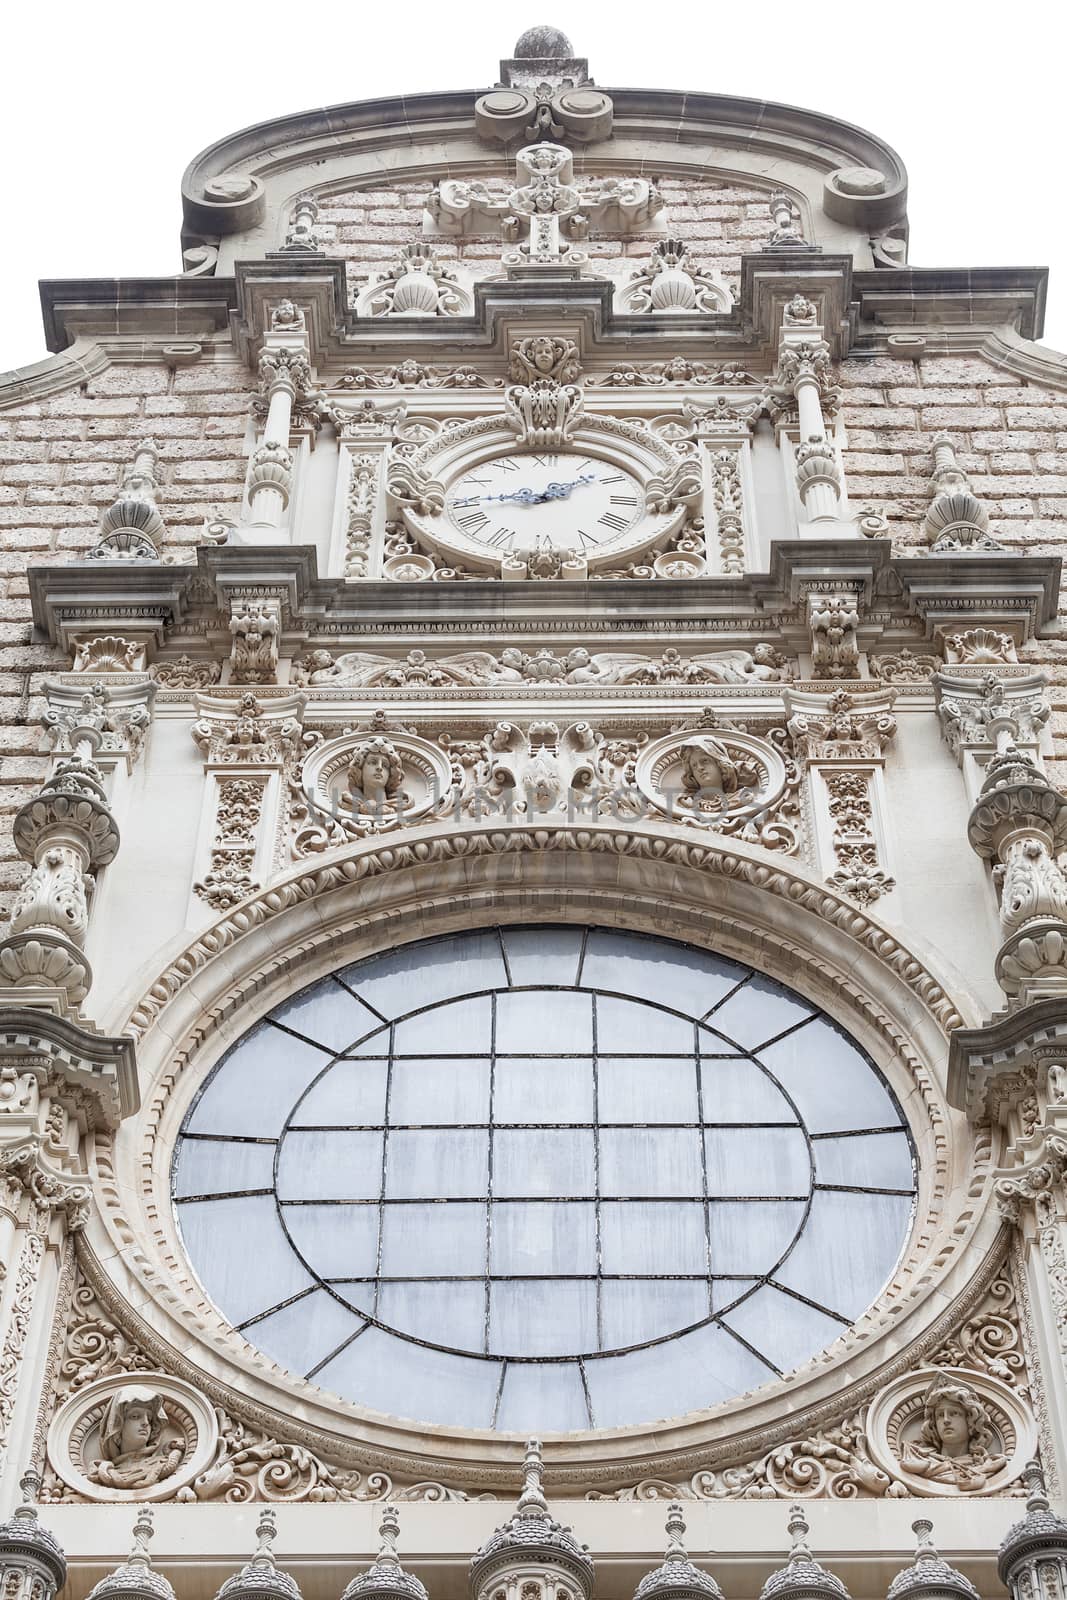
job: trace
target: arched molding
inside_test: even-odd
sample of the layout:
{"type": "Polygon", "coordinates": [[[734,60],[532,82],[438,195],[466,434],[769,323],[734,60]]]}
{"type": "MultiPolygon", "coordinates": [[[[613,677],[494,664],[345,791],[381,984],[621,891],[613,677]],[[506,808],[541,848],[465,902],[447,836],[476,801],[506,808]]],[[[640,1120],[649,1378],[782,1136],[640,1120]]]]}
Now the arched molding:
{"type": "MultiPolygon", "coordinates": [[[[353,186],[440,175],[440,150],[449,148],[448,176],[499,171],[507,158],[475,136],[474,105],[478,90],[353,103],[275,119],[224,137],[195,157],[183,175],[182,194],[187,236],[221,238],[227,263],[239,238],[236,256],[246,255],[250,239],[274,236],[290,201],[303,190],[330,192],[342,178],[353,186]]],[[[809,226],[818,217],[818,239],[836,249],[852,239],[865,260],[869,257],[871,200],[856,202],[844,194],[832,208],[840,221],[824,210],[826,179],[845,169],[877,169],[886,182],[873,201],[879,228],[904,218],[908,177],[894,149],[872,134],[834,118],[788,106],[721,95],[623,89],[610,91],[614,105],[613,137],[574,151],[577,171],[609,173],[638,161],[637,171],[751,179],[760,189],[772,183],[794,194],[809,226]]]]}
{"type": "Polygon", "coordinates": [[[139,1036],[144,1110],[96,1153],[98,1210],[86,1245],[88,1269],[113,1307],[136,1307],[143,1334],[169,1371],[201,1384],[235,1415],[247,1414],[321,1451],[397,1473],[447,1470],[450,1480],[489,1485],[510,1447],[499,1437],[461,1429],[416,1427],[332,1398],[285,1373],[228,1328],[194,1280],[177,1240],[169,1198],[169,1163],[175,1135],[188,1103],[223,1050],[284,996],[359,956],[425,937],[495,922],[586,921],[679,937],[743,960],[800,990],[841,1022],[878,1062],[899,1098],[919,1147],[922,1176],[916,1223],[908,1249],[883,1297],[846,1336],[791,1377],[721,1406],[664,1424],[620,1429],[558,1442],[552,1454],[574,1481],[606,1481],[625,1461],[650,1474],[736,1455],[782,1422],[842,1406],[842,1391],[871,1392],[909,1348],[925,1350],[949,1303],[966,1296],[999,1231],[995,1214],[982,1203],[989,1185],[991,1150],[974,1142],[963,1117],[949,1109],[942,1093],[949,1031],[978,1012],[970,997],[958,1003],[920,955],[795,865],[734,841],[688,842],[652,824],[620,830],[601,824],[538,829],[484,826],[459,833],[439,822],[408,830],[402,839],[363,841],[323,861],[303,864],[198,935],[133,1008],[129,1028],[139,1036]]]}

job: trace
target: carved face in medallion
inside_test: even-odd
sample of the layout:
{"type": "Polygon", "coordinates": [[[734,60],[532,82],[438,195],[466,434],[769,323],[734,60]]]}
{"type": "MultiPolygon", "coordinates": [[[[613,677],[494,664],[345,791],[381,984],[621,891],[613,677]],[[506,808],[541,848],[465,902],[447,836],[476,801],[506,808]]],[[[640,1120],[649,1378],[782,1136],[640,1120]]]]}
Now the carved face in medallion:
{"type": "Polygon", "coordinates": [[[725,796],[736,792],[739,786],[738,769],[726,748],[719,740],[709,736],[699,736],[686,741],[682,748],[682,782],[688,794],[721,799],[725,796]]]}

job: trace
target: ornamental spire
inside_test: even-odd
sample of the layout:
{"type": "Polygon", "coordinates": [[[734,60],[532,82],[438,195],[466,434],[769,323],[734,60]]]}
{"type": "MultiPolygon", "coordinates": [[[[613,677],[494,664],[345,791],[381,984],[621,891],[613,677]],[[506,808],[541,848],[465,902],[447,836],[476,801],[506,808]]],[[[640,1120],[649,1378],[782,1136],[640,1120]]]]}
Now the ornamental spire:
{"type": "Polygon", "coordinates": [[[25,1472],[20,1482],[23,1500],[7,1523],[0,1523],[0,1592],[8,1600],[53,1600],[58,1590],[65,1584],[67,1572],[63,1551],[51,1533],[38,1522],[36,1500],[41,1484],[40,1475],[31,1468],[25,1472]]]}
{"type": "Polygon", "coordinates": [[[405,1570],[400,1561],[397,1547],[399,1535],[399,1515],[395,1505],[387,1505],[383,1510],[379,1530],[380,1545],[377,1557],[370,1567],[352,1579],[343,1592],[341,1600],[428,1600],[427,1590],[419,1579],[405,1570]]]}
{"type": "Polygon", "coordinates": [[[550,1516],[543,1488],[543,1461],[539,1439],[528,1440],[523,1462],[523,1486],[515,1511],[509,1520],[495,1530],[471,1560],[471,1592],[474,1600],[483,1600],[503,1582],[521,1579],[524,1593],[532,1587],[531,1600],[553,1600],[560,1577],[570,1586],[576,1585],[583,1600],[590,1600],[595,1569],[586,1547],[577,1541],[572,1532],[550,1516]]]}
{"type": "Polygon", "coordinates": [[[887,1600],[979,1600],[978,1593],[971,1582],[942,1558],[932,1538],[933,1524],[924,1518],[912,1522],[912,1531],[916,1534],[917,1546],[914,1562],[902,1570],[893,1580],[888,1591],[887,1600]]]}
{"type": "Polygon", "coordinates": [[[790,1509],[788,1528],[791,1546],[787,1564],[770,1575],[761,1592],[760,1600],[819,1600],[850,1600],[847,1589],[840,1579],[825,1570],[814,1558],[808,1542],[809,1526],[802,1507],[795,1503],[790,1509]]]}
{"type": "Polygon", "coordinates": [[[265,1505],[261,1508],[256,1529],[256,1551],[250,1562],[223,1583],[215,1600],[302,1600],[299,1588],[292,1577],[278,1568],[273,1551],[273,1542],[276,1535],[276,1514],[272,1506],[265,1505]]]}
{"type": "Polygon", "coordinates": [[[713,1577],[700,1569],[689,1559],[684,1542],[686,1527],[680,1503],[672,1503],[669,1507],[666,1521],[667,1545],[663,1564],[646,1575],[635,1590],[634,1600],[723,1600],[721,1589],[713,1577]]]}
{"type": "Polygon", "coordinates": [[[154,1532],[152,1511],[146,1505],[138,1510],[133,1530],[133,1547],[127,1560],[98,1582],[90,1592],[89,1600],[175,1600],[175,1592],[169,1581],[152,1567],[149,1544],[154,1532]]]}

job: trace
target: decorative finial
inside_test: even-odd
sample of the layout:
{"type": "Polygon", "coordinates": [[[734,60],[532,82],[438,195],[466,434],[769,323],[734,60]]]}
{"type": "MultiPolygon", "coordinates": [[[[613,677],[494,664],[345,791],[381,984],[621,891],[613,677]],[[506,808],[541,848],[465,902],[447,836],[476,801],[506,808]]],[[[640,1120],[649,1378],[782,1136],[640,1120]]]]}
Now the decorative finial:
{"type": "Polygon", "coordinates": [[[790,1519],[788,1525],[788,1530],[791,1540],[790,1565],[802,1560],[814,1560],[807,1539],[810,1528],[800,1504],[793,1504],[790,1508],[790,1519]]]}
{"type": "Polygon", "coordinates": [[[399,1567],[400,1563],[397,1548],[399,1533],[399,1519],[397,1506],[388,1504],[383,1510],[382,1519],[379,1526],[380,1544],[377,1562],[399,1567]]]}
{"type": "Polygon", "coordinates": [[[547,1513],[548,1508],[542,1487],[543,1473],[543,1460],[540,1440],[532,1438],[527,1443],[523,1466],[524,1484],[517,1508],[520,1513],[547,1513]]]}
{"type": "Polygon", "coordinates": [[[932,1539],[933,1525],[930,1520],[922,1518],[912,1523],[911,1528],[917,1539],[916,1564],[926,1561],[939,1560],[939,1553],[932,1539]]]}
{"type": "Polygon", "coordinates": [[[23,1497],[23,1503],[15,1509],[14,1516],[24,1520],[37,1520],[37,1508],[36,1504],[42,1484],[41,1474],[33,1467],[29,1465],[22,1475],[19,1486],[23,1497]]]}
{"type": "Polygon", "coordinates": [[[683,1561],[687,1559],[687,1553],[683,1542],[686,1528],[681,1505],[673,1502],[669,1507],[665,1525],[668,1539],[665,1557],[667,1561],[683,1561]]]}
{"type": "Polygon", "coordinates": [[[133,1530],[133,1547],[130,1557],[130,1564],[148,1568],[151,1563],[148,1547],[154,1533],[153,1513],[148,1506],[139,1508],[133,1530]]]}
{"type": "Polygon", "coordinates": [[[276,1513],[272,1507],[265,1505],[261,1509],[256,1529],[257,1548],[253,1559],[254,1565],[266,1565],[272,1567],[276,1565],[272,1545],[273,1541],[276,1536],[276,1513]]]}
{"type": "Polygon", "coordinates": [[[1050,1511],[1050,1504],[1040,1463],[1036,1460],[1031,1460],[1025,1464],[1022,1476],[1028,1492],[1027,1499],[1027,1512],[1050,1511]]]}

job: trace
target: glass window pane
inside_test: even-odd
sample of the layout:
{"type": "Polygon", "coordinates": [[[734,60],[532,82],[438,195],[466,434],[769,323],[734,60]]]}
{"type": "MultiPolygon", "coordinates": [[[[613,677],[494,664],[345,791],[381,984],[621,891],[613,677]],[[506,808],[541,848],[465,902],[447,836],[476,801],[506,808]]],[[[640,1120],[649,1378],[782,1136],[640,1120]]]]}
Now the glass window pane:
{"type": "Polygon", "coordinates": [[[626,1197],[685,1195],[695,1196],[703,1193],[699,1136],[695,1130],[641,1129],[603,1129],[600,1135],[600,1187],[603,1196],[626,1197]]]}
{"type": "Polygon", "coordinates": [[[175,1198],[258,1189],[272,1188],[275,1147],[273,1143],[260,1145],[228,1141],[186,1139],[181,1142],[174,1180],[175,1198]]]}
{"type": "Polygon", "coordinates": [[[807,1141],[801,1129],[770,1128],[752,1129],[706,1129],[705,1136],[708,1196],[806,1196],[811,1185],[811,1166],[807,1141]]]}
{"type": "Polygon", "coordinates": [[[313,1281],[288,1245],[272,1197],[242,1197],[215,1201],[179,1203],[175,1208],[183,1240],[203,1286],[222,1314],[236,1325],[313,1286],[313,1281]]]}
{"type": "Polygon", "coordinates": [[[186,1126],[192,1132],[278,1137],[290,1110],[310,1082],[328,1064],[328,1054],[266,1024],[259,1025],[222,1060],[195,1104],[186,1126]]]}
{"type": "Polygon", "coordinates": [[[597,1346],[596,1284],[589,1280],[508,1280],[493,1279],[490,1286],[489,1348],[492,1353],[534,1355],[570,1355],[595,1350],[597,1346]]]}
{"type": "Polygon", "coordinates": [[[386,1169],[386,1195],[392,1198],[422,1198],[477,1197],[486,1194],[488,1178],[488,1133],[483,1130],[450,1130],[446,1131],[398,1131],[389,1133],[386,1169]]]}
{"type": "Polygon", "coordinates": [[[580,928],[531,927],[502,929],[502,935],[513,986],[524,986],[533,984],[572,985],[576,982],[583,932],[580,928]]]}
{"type": "Polygon", "coordinates": [[[719,956],[663,940],[644,938],[640,935],[604,930],[590,931],[582,974],[582,986],[603,988],[657,1000],[691,1016],[702,1016],[745,976],[745,969],[719,956]]]}
{"type": "Polygon", "coordinates": [[[425,1061],[394,1061],[389,1100],[389,1119],[392,1126],[404,1125],[489,1123],[490,1061],[444,1058],[425,1061]]]}
{"type": "Polygon", "coordinates": [[[529,990],[500,994],[497,1000],[496,1049],[502,1054],[539,1053],[588,1055],[592,1049],[591,999],[588,995],[560,990],[529,990]]]}
{"type": "Polygon", "coordinates": [[[423,1422],[488,1428],[491,1423],[501,1372],[498,1362],[447,1353],[413,1343],[371,1326],[319,1372],[315,1382],[336,1394],[379,1412],[423,1422]]]}
{"type": "Polygon", "coordinates": [[[525,1434],[576,1431],[588,1428],[590,1424],[578,1363],[539,1363],[509,1363],[506,1369],[496,1425],[498,1430],[525,1434]]]}
{"type": "Polygon", "coordinates": [[[494,1088],[494,1123],[592,1123],[594,1115],[593,1075],[591,1059],[533,1059],[498,1057],[495,1065],[494,1088]]]}
{"type": "MultiPolygon", "coordinates": [[[[769,1074],[753,1061],[742,1058],[713,1059],[702,1052],[701,1073],[704,1119],[707,1123],[796,1122],[796,1113],[769,1074]]],[[[701,1037],[701,1052],[722,1044],[702,1030],[701,1037]]]]}
{"type": "Polygon", "coordinates": [[[779,1281],[842,1316],[855,1320],[877,1297],[892,1272],[901,1251],[911,1213],[911,1198],[876,1194],[872,1195],[816,1191],[812,1198],[810,1218],[794,1250],[776,1274],[779,1281]]]}
{"type": "Polygon", "coordinates": [[[633,1001],[598,994],[597,1001],[597,1050],[603,1054],[642,1052],[676,1054],[691,1054],[694,1048],[695,1030],[691,1021],[667,1011],[633,1001]]]}
{"type": "Polygon", "coordinates": [[[814,1008],[794,994],[759,974],[755,974],[708,1019],[708,1026],[745,1050],[754,1049],[814,1013],[814,1008]]]}
{"type": "Polygon", "coordinates": [[[352,1310],[324,1290],[319,1289],[288,1306],[260,1320],[247,1330],[247,1336],[252,1342],[280,1365],[297,1374],[304,1375],[333,1352],[364,1323],[352,1310]]]}
{"type": "Polygon", "coordinates": [[[624,1281],[604,1281],[601,1286],[603,1349],[622,1348],[666,1336],[706,1319],[710,1312],[708,1282],[629,1279],[624,1281]]]}
{"type": "Polygon", "coordinates": [[[606,1273],[662,1273],[703,1274],[708,1273],[708,1245],[704,1205],[700,1202],[649,1201],[626,1204],[604,1202],[601,1207],[602,1270],[606,1273]]]}
{"type": "Polygon", "coordinates": [[[471,1275],[484,1273],[486,1262],[487,1228],[485,1203],[448,1202],[433,1204],[386,1204],[383,1208],[382,1239],[382,1272],[391,1276],[438,1276],[444,1274],[471,1275]]]}
{"type": "Polygon", "coordinates": [[[486,1305],[486,1291],[484,1283],[415,1281],[403,1283],[382,1283],[378,1301],[378,1319],[397,1330],[436,1343],[478,1353],[484,1348],[486,1305]]]}
{"type": "Polygon", "coordinates": [[[301,992],[269,1013],[272,1019],[326,1047],[331,1053],[339,1052],[379,1026],[379,1019],[346,989],[331,977],[301,992]]]}
{"type": "Polygon", "coordinates": [[[712,1273],[758,1276],[771,1271],[792,1242],[804,1219],[805,1204],[797,1201],[735,1202],[712,1202],[708,1207],[712,1273]]]}
{"type": "Polygon", "coordinates": [[[470,933],[406,946],[352,965],[338,975],[351,989],[384,1016],[392,1019],[433,1002],[506,985],[506,976],[496,932],[470,933]]]}
{"type": "Polygon", "coordinates": [[[796,1033],[761,1051],[761,1058],[797,1106],[810,1133],[899,1126],[902,1120],[884,1085],[855,1044],[825,1018],[816,1018],[796,1033]]]}
{"type": "Polygon", "coordinates": [[[282,1222],[294,1247],[303,1258],[310,1270],[325,1279],[372,1276],[377,1269],[378,1245],[378,1207],[374,1205],[320,1205],[284,1205],[281,1210],[282,1222]]]}
{"type": "Polygon", "coordinates": [[[739,1304],[725,1319],[726,1323],[783,1373],[788,1373],[835,1341],[844,1331],[843,1326],[821,1312],[767,1285],[739,1304]]]}
{"type": "Polygon", "coordinates": [[[426,1009],[397,1023],[394,1033],[394,1051],[396,1055],[415,1054],[488,1054],[491,1048],[491,997],[486,994],[426,1009]]]}
{"type": "Polygon", "coordinates": [[[387,1073],[387,1063],[383,1061],[360,1061],[348,1059],[339,1061],[329,1068],[296,1106],[292,1119],[295,1126],[381,1125],[384,1121],[387,1073]]]}
{"type": "Polygon", "coordinates": [[[818,1139],[813,1142],[817,1183],[909,1189],[914,1185],[913,1156],[906,1133],[892,1133],[818,1139]]]}
{"type": "Polygon", "coordinates": [[[598,1062],[598,1096],[599,1116],[601,1123],[695,1123],[698,1117],[695,1061],[691,1059],[623,1059],[601,1056],[598,1062]]]}
{"type": "Polygon", "coordinates": [[[722,1327],[712,1323],[679,1338],[632,1353],[589,1360],[585,1368],[596,1427],[611,1427],[675,1416],[707,1407],[772,1380],[774,1373],[722,1327]]]}
{"type": "Polygon", "coordinates": [[[537,1202],[494,1202],[491,1208],[491,1272],[503,1275],[596,1273],[596,1232],[595,1209],[593,1204],[537,1202]]]}
{"type": "Polygon", "coordinates": [[[505,1130],[494,1133],[493,1194],[498,1197],[546,1196],[563,1197],[592,1195],[594,1179],[594,1152],[593,1135],[589,1130],[505,1130]]]}
{"type": "Polygon", "coordinates": [[[278,1163],[277,1193],[280,1200],[373,1199],[380,1195],[382,1176],[382,1136],[381,1132],[316,1130],[307,1132],[294,1131],[287,1134],[281,1145],[278,1163]]]}

